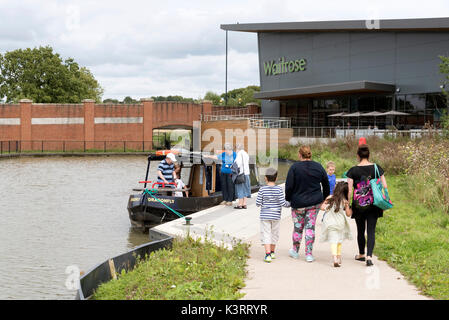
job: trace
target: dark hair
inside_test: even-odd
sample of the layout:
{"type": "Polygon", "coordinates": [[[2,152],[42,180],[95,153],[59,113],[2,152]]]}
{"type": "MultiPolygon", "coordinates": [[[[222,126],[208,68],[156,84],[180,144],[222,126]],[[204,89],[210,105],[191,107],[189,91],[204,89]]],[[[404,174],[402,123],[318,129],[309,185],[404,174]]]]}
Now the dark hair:
{"type": "Polygon", "coordinates": [[[370,153],[368,145],[364,144],[358,147],[357,154],[360,158],[361,159],[369,159],[370,155],[370,153]]]}
{"type": "Polygon", "coordinates": [[[338,208],[336,209],[341,208],[343,203],[344,203],[344,200],[348,200],[348,183],[343,181],[341,181],[336,184],[332,197],[327,200],[328,208],[329,209],[333,207],[338,208]]]}
{"type": "Polygon", "coordinates": [[[310,159],[312,155],[310,146],[301,146],[299,149],[299,153],[300,153],[302,158],[305,159],[310,159]]]}
{"type": "Polygon", "coordinates": [[[275,182],[277,178],[277,174],[278,174],[277,170],[273,168],[269,168],[266,170],[265,177],[266,177],[268,182],[275,182]]]}

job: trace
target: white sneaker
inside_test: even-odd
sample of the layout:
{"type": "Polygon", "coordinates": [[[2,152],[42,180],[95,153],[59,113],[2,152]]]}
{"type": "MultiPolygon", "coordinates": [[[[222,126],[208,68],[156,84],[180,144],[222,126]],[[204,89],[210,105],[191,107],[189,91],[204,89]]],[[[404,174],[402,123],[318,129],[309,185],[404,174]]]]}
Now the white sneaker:
{"type": "Polygon", "coordinates": [[[272,260],[272,258],[270,254],[266,254],[265,258],[264,259],[265,262],[270,263],[272,260]]]}
{"type": "Polygon", "coordinates": [[[300,258],[299,257],[298,251],[297,253],[294,249],[290,249],[289,251],[289,255],[293,258],[296,259],[300,258]]]}
{"type": "Polygon", "coordinates": [[[313,256],[311,255],[307,255],[306,257],[306,261],[309,262],[313,262],[315,260],[313,256]]]}

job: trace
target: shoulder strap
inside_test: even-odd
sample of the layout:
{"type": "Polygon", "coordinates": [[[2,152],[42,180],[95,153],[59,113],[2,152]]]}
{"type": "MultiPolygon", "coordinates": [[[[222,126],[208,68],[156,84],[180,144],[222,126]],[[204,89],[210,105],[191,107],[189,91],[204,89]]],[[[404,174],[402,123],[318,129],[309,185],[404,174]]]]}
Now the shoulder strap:
{"type": "Polygon", "coordinates": [[[375,179],[380,178],[380,176],[378,168],[376,164],[374,162],[375,174],[375,179]]]}

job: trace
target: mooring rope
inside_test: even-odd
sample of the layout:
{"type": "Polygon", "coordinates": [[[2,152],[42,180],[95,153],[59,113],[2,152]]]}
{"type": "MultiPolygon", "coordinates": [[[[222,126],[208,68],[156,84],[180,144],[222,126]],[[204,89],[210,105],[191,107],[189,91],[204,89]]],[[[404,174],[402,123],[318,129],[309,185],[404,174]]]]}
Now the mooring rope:
{"type": "Polygon", "coordinates": [[[168,209],[170,210],[178,216],[178,217],[186,219],[184,218],[186,217],[182,215],[182,214],[171,208],[164,203],[158,198],[153,194],[155,194],[157,193],[157,189],[154,188],[150,190],[146,189],[144,189],[144,194],[147,194],[156,200],[168,209]]]}

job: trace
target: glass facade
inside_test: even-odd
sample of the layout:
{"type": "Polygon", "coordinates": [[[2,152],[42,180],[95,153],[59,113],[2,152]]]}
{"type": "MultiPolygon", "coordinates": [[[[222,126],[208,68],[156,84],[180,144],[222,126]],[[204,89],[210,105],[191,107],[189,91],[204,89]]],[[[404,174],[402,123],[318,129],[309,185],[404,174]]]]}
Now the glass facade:
{"type": "Polygon", "coordinates": [[[399,129],[421,129],[427,122],[439,128],[442,112],[448,108],[446,98],[442,93],[431,93],[427,94],[393,95],[353,95],[333,97],[305,98],[280,102],[280,117],[291,117],[293,127],[336,127],[341,126],[361,127],[376,126],[381,130],[393,124],[399,129]],[[333,117],[329,117],[329,115],[342,112],[350,113],[357,112],[365,113],[374,111],[381,112],[385,112],[392,110],[408,113],[408,116],[388,116],[349,118],[333,117]]]}

